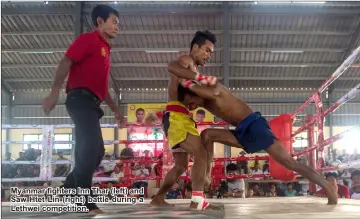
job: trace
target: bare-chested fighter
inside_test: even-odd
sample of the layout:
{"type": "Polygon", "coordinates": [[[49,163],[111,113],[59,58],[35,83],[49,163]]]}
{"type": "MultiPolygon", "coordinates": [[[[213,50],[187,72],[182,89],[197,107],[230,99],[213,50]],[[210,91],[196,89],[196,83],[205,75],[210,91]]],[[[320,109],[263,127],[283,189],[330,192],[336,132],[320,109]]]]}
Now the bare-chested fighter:
{"type": "Polygon", "coordinates": [[[207,179],[205,174],[207,162],[207,151],[202,143],[200,135],[196,127],[196,123],[189,116],[189,111],[199,107],[195,104],[183,105],[183,92],[177,90],[182,87],[179,84],[179,78],[194,80],[205,85],[216,85],[216,78],[211,76],[204,76],[198,73],[197,66],[204,66],[211,57],[216,39],[214,35],[208,31],[197,31],[192,41],[190,48],[190,54],[182,56],[177,60],[169,63],[168,70],[170,73],[170,79],[168,87],[168,91],[169,101],[166,106],[165,113],[162,119],[162,125],[175,161],[175,165],[167,174],[162,185],[150,204],[155,206],[170,205],[164,199],[167,192],[175,183],[178,178],[187,170],[189,160],[188,153],[192,154],[194,158],[194,162],[191,173],[193,190],[190,208],[199,210],[212,209],[218,209],[211,205],[205,200],[204,192],[205,183],[209,184],[209,180],[207,179]]]}
{"type": "Polygon", "coordinates": [[[288,152],[283,147],[280,142],[275,136],[271,130],[269,124],[265,118],[263,118],[259,112],[253,112],[249,106],[243,101],[232,94],[229,90],[219,83],[215,86],[201,86],[188,80],[182,80],[181,85],[198,95],[194,97],[188,97],[191,93],[184,91],[186,94],[185,98],[189,102],[200,105],[203,104],[202,106],[214,115],[219,117],[237,128],[235,130],[215,129],[206,129],[201,134],[203,142],[208,152],[208,164],[212,161],[213,151],[213,142],[223,143],[227,145],[244,149],[248,153],[255,153],[259,151],[264,150],[278,162],[285,167],[302,175],[320,186],[326,191],[328,199],[328,204],[337,204],[338,198],[337,191],[321,176],[313,169],[303,164],[296,162],[288,152]],[[204,98],[203,103],[198,100],[197,96],[204,98]]]}

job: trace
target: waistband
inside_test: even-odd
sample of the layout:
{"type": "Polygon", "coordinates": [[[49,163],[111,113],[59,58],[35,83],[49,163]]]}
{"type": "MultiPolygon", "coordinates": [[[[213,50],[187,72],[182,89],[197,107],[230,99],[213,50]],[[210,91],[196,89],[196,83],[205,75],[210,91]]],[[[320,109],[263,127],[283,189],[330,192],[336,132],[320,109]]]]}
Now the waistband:
{"type": "Polygon", "coordinates": [[[190,113],[189,111],[184,105],[177,101],[172,101],[174,102],[169,102],[166,106],[165,110],[165,114],[167,112],[176,112],[181,113],[187,115],[191,114],[190,113]]]}
{"type": "Polygon", "coordinates": [[[67,91],[67,95],[78,93],[81,94],[91,97],[96,103],[97,104],[101,104],[101,102],[99,98],[92,92],[89,89],[85,88],[72,88],[74,89],[70,89],[67,91]]]}

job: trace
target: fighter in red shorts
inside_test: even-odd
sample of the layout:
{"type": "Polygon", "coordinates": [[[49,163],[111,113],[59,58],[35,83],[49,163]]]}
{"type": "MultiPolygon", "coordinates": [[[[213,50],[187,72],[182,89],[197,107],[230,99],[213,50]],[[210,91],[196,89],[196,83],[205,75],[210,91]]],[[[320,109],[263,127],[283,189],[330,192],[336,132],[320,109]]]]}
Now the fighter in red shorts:
{"type": "Polygon", "coordinates": [[[235,130],[215,129],[206,129],[201,134],[203,142],[208,152],[208,162],[212,162],[213,152],[213,143],[218,142],[227,145],[244,149],[248,153],[255,153],[259,151],[264,150],[278,162],[288,169],[295,171],[322,187],[326,193],[328,198],[328,204],[337,204],[338,198],[336,189],[314,170],[306,165],[296,162],[288,152],[283,147],[280,142],[273,134],[266,119],[262,117],[259,112],[253,112],[245,102],[235,96],[226,88],[219,84],[216,86],[201,86],[190,81],[182,80],[181,85],[197,94],[197,96],[189,96],[191,93],[186,92],[185,98],[189,100],[193,99],[200,102],[195,103],[201,105],[214,115],[219,117],[237,128],[235,130]],[[203,98],[203,103],[196,97],[199,96],[203,98]]]}

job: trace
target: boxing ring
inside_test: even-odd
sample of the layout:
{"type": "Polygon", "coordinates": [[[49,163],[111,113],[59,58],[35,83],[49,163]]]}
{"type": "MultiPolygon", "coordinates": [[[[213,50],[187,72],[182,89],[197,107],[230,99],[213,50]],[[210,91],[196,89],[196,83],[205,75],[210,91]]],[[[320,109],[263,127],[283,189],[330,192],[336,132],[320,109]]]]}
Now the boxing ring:
{"type": "MultiPolygon", "coordinates": [[[[312,218],[359,218],[360,212],[360,200],[353,200],[339,199],[338,205],[334,206],[326,205],[327,199],[308,196],[291,198],[285,197],[268,198],[224,199],[208,199],[212,203],[224,205],[224,210],[219,211],[197,212],[188,211],[186,207],[190,201],[185,199],[169,200],[170,203],[177,203],[176,207],[170,208],[155,208],[148,205],[150,199],[145,199],[144,203],[138,203],[138,205],[108,203],[99,205],[107,213],[96,218],[141,218],[198,218],[202,217],[217,218],[239,218],[243,216],[248,219],[257,218],[274,218],[281,219],[290,217],[294,219],[307,217],[312,218]]],[[[360,168],[360,159],[336,166],[323,166],[320,161],[324,159],[323,154],[325,147],[345,137],[347,133],[360,128],[355,127],[325,140],[323,130],[325,117],[353,98],[360,93],[360,83],[327,109],[323,109],[321,94],[360,57],[360,47],[355,50],[333,74],[310,96],[308,100],[293,113],[283,114],[270,121],[270,125],[275,134],[283,144],[285,149],[295,158],[306,155],[308,156],[308,165],[320,172],[342,169],[360,168]],[[299,113],[311,103],[315,103],[316,115],[307,115],[305,123],[296,131],[292,131],[294,121],[299,113]],[[293,153],[292,143],[295,136],[306,131],[308,135],[307,139],[308,145],[306,149],[299,152],[293,153]],[[314,136],[316,127],[318,134],[314,136]]],[[[212,183],[216,184],[222,179],[246,178],[244,179],[271,177],[276,180],[291,181],[296,180],[297,174],[286,169],[267,156],[248,156],[250,157],[213,158],[212,177],[212,183]],[[258,174],[226,175],[224,169],[228,161],[269,160],[269,174],[258,174]]],[[[10,141],[8,140],[1,144],[41,144],[42,150],[41,160],[36,162],[28,161],[2,161],[2,165],[7,164],[33,164],[40,165],[40,176],[33,178],[2,178],[2,183],[25,181],[64,181],[66,177],[52,177],[52,165],[73,163],[73,161],[52,161],[52,151],[54,144],[74,144],[74,141],[54,141],[54,129],[59,128],[73,128],[73,125],[3,125],[2,129],[27,129],[34,128],[42,130],[43,140],[40,142],[10,141]]],[[[144,162],[138,159],[122,161],[124,169],[124,178],[130,183],[119,185],[124,187],[128,186],[135,180],[155,180],[159,183],[173,165],[172,156],[166,140],[111,140],[104,141],[105,145],[144,143],[163,144],[163,156],[162,160],[154,159],[145,162],[150,163],[163,163],[160,176],[140,177],[134,177],[131,173],[131,163],[144,162]]],[[[2,202],[2,215],[6,218],[25,218],[29,217],[76,218],[83,215],[79,213],[60,214],[56,213],[28,213],[10,212],[9,207],[15,203],[2,202]]],[[[213,123],[206,122],[197,124],[200,125],[224,126],[229,125],[223,122],[213,123]]],[[[108,177],[94,177],[93,181],[100,182],[114,181],[108,177]]],[[[117,128],[115,124],[102,125],[102,128],[117,128]]],[[[101,164],[110,163],[120,163],[120,161],[109,161],[103,160],[101,164]]],[[[314,184],[310,184],[310,191],[314,192],[316,188],[314,184]]],[[[179,179],[190,180],[189,174],[179,179]]],[[[140,127],[135,124],[127,124],[127,127],[140,127]]],[[[159,124],[155,124],[151,127],[161,126],[159,124]]]]}

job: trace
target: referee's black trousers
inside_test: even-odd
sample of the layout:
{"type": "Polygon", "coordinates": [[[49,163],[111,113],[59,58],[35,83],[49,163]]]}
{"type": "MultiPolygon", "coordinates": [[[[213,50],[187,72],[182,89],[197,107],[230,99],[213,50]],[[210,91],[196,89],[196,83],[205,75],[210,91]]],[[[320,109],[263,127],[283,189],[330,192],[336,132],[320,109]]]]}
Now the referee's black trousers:
{"type": "MultiPolygon", "coordinates": [[[[86,89],[76,89],[68,92],[67,98],[65,103],[68,113],[72,120],[75,126],[75,164],[72,172],[68,175],[64,184],[64,188],[84,188],[91,189],[93,174],[98,166],[99,166],[103,158],[105,149],[99,120],[103,117],[104,113],[100,106],[100,102],[96,96],[86,89]]],[[[93,210],[98,209],[96,205],[91,203],[85,202],[89,210],[93,210]]]]}

